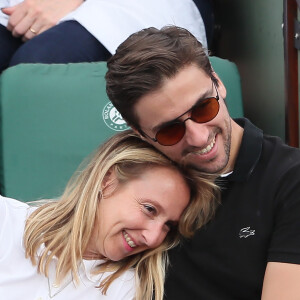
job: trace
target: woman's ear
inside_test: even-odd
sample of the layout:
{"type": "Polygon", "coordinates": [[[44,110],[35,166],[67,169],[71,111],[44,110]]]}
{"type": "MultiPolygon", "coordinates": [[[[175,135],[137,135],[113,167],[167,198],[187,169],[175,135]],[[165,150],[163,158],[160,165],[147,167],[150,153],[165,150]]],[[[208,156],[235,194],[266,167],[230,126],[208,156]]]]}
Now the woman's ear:
{"type": "Polygon", "coordinates": [[[112,193],[115,189],[117,185],[118,181],[116,175],[115,176],[115,171],[112,167],[105,175],[101,185],[102,196],[108,195],[112,193]]]}

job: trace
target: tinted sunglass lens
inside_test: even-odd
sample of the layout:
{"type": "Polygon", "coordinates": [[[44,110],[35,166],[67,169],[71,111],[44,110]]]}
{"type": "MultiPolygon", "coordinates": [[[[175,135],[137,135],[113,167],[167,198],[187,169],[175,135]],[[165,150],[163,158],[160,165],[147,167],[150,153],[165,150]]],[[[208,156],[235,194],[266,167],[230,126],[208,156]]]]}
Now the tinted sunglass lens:
{"type": "Polygon", "coordinates": [[[191,115],[192,120],[199,123],[204,123],[209,121],[216,117],[219,111],[219,103],[217,99],[215,98],[210,98],[205,100],[195,107],[193,109],[191,115]]]}
{"type": "Polygon", "coordinates": [[[166,146],[170,146],[174,145],[180,141],[183,137],[185,133],[185,124],[180,122],[181,123],[177,123],[171,124],[159,130],[156,135],[156,138],[159,144],[166,146]]]}
{"type": "MultiPolygon", "coordinates": [[[[198,123],[203,123],[208,122],[215,118],[219,111],[219,103],[217,99],[212,97],[204,100],[198,105],[194,107],[191,111],[191,117],[186,119],[191,119],[198,123]]],[[[158,143],[165,146],[171,146],[176,144],[182,139],[185,134],[186,127],[185,126],[185,121],[183,122],[177,122],[164,127],[158,131],[155,137],[158,143]]]]}

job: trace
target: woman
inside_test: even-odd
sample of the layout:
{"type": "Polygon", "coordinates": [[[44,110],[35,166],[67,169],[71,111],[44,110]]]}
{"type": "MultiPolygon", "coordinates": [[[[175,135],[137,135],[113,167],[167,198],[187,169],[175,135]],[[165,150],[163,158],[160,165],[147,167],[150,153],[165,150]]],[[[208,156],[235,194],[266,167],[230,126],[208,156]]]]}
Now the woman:
{"type": "Polygon", "coordinates": [[[215,202],[212,196],[215,187],[210,181],[202,179],[194,174],[181,170],[165,157],[130,131],[126,131],[111,138],[98,150],[82,172],[68,184],[65,191],[58,201],[49,201],[37,208],[30,208],[27,204],[3,197],[0,200],[0,293],[3,299],[90,299],[152,299],[153,290],[156,299],[163,299],[163,284],[167,259],[166,250],[176,245],[180,234],[187,237],[191,236],[194,230],[209,220],[214,210],[215,202]]]}

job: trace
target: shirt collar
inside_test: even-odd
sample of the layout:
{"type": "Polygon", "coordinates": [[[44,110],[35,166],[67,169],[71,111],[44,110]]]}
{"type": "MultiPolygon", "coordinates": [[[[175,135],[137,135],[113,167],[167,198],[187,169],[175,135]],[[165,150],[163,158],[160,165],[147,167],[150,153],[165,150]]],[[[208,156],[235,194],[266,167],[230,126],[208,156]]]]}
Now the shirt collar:
{"type": "MultiPolygon", "coordinates": [[[[62,281],[60,285],[56,284],[56,272],[57,258],[53,258],[49,266],[48,275],[49,295],[51,298],[62,291],[66,287],[70,284],[73,284],[75,288],[75,283],[70,271],[62,281]]],[[[84,284],[85,279],[95,283],[99,284],[101,279],[103,275],[102,273],[98,274],[93,274],[94,268],[104,262],[103,260],[83,260],[80,264],[78,268],[78,275],[80,279],[80,284],[84,284]]]]}
{"type": "Polygon", "coordinates": [[[253,171],[260,157],[262,149],[263,138],[263,134],[262,130],[253,125],[248,119],[244,118],[243,118],[233,120],[244,129],[241,145],[239,151],[235,164],[233,172],[228,176],[228,180],[232,181],[241,182],[246,181],[249,177],[253,171]]]}

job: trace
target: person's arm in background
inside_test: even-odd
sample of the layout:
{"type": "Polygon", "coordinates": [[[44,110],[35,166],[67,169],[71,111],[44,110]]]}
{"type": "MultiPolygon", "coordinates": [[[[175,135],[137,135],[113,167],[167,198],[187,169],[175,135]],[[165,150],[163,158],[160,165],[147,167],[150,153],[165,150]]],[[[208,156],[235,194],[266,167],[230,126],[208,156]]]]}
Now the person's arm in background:
{"type": "Polygon", "coordinates": [[[262,300],[300,300],[300,265],[294,264],[273,262],[269,262],[267,265],[264,281],[262,295],[262,300]]]}
{"type": "Polygon", "coordinates": [[[10,16],[8,22],[7,29],[11,31],[13,36],[17,37],[21,37],[25,41],[32,38],[36,35],[41,33],[57,24],[59,20],[69,13],[74,10],[82,4],[83,0],[26,0],[14,6],[3,8],[2,12],[10,16]]]}
{"type": "MultiPolygon", "coordinates": [[[[286,167],[286,171],[279,171],[280,179],[276,180],[277,189],[275,193],[274,206],[279,207],[276,211],[274,219],[273,234],[269,247],[268,256],[262,291],[262,300],[300,300],[300,167],[299,156],[296,151],[290,153],[284,163],[285,166],[290,165],[290,167],[286,167]]],[[[285,168],[281,166],[283,170],[285,168]]]]}

